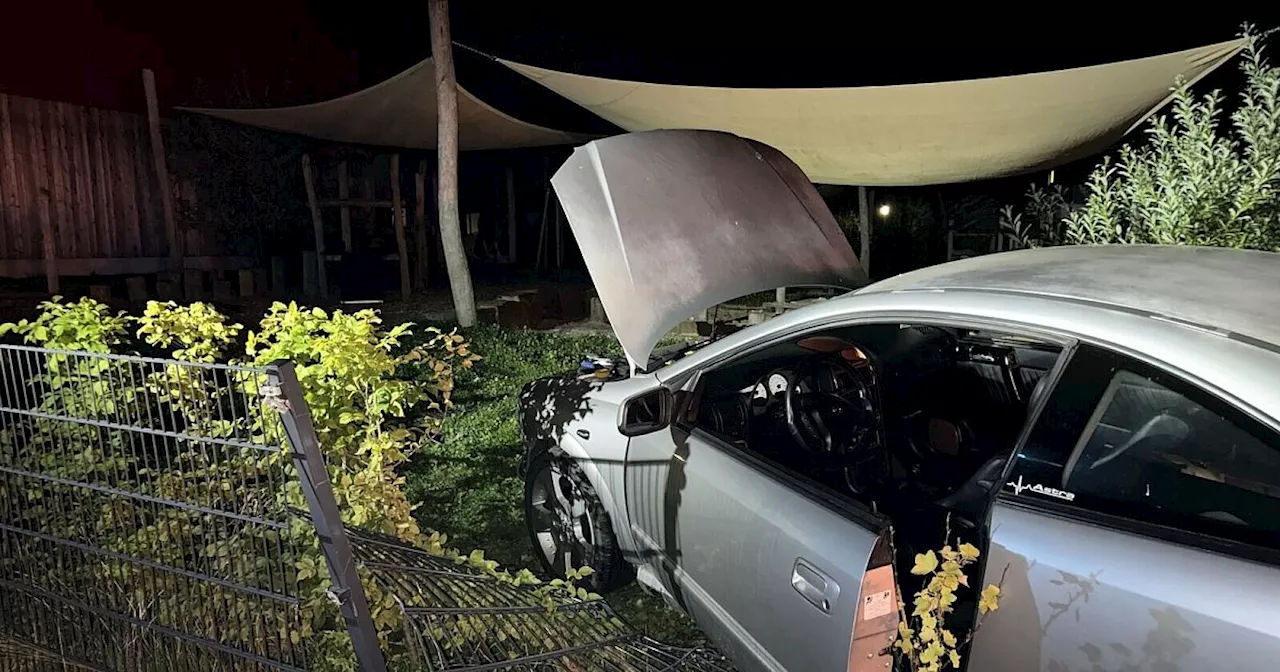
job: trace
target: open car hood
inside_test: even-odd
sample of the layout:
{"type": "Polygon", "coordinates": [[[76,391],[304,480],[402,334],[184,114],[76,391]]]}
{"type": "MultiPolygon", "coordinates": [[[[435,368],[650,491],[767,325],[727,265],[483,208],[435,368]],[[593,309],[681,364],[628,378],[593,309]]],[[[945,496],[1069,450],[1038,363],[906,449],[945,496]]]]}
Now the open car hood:
{"type": "Polygon", "coordinates": [[[661,130],[626,134],[593,141],[578,148],[551,179],[604,308],[628,358],[643,367],[658,340],[681,321],[698,312],[743,295],[788,286],[827,286],[854,289],[868,282],[836,220],[804,173],[787,157],[772,147],[727,133],[711,131],[661,130]]]}

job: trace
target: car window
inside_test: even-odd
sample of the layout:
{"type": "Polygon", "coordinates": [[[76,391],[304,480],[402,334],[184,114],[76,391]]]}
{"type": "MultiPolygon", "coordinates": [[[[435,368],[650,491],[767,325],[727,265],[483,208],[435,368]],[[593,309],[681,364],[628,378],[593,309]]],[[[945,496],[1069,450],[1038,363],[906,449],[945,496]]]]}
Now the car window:
{"type": "Polygon", "coordinates": [[[1050,398],[1017,461],[1006,491],[1039,499],[1047,498],[1137,521],[1269,546],[1280,540],[1280,436],[1221,399],[1177,377],[1135,360],[1090,346],[1080,346],[1050,398]]]}
{"type": "Polygon", "coordinates": [[[1280,533],[1280,450],[1194,400],[1142,375],[1122,368],[1115,373],[1067,463],[1062,490],[1126,503],[1174,517],[1197,517],[1227,525],[1280,533]]]}

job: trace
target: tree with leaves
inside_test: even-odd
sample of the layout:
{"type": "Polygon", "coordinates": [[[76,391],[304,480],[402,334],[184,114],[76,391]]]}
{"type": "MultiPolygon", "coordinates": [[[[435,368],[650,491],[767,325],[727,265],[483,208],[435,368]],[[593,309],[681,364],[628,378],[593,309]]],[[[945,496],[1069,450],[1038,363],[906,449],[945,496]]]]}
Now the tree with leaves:
{"type": "Polygon", "coordinates": [[[1146,130],[1148,144],[1123,147],[1115,160],[1107,158],[1094,170],[1084,185],[1087,196],[1080,205],[1065,202],[1061,191],[1032,188],[1028,208],[1023,214],[1006,207],[1001,225],[1021,246],[1128,243],[1198,245],[1280,251],[1280,69],[1266,61],[1262,42],[1272,31],[1260,34],[1247,24],[1241,33],[1245,41],[1240,67],[1246,81],[1233,111],[1226,113],[1223,94],[1217,90],[1196,98],[1182,80],[1176,85],[1170,112],[1153,117],[1146,130]]]}

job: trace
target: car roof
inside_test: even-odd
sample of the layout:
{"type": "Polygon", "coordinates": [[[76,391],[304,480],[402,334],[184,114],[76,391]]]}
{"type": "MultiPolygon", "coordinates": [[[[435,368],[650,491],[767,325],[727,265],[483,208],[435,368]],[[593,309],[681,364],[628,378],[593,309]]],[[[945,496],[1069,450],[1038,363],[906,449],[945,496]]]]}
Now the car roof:
{"type": "Polygon", "coordinates": [[[859,290],[858,295],[885,292],[959,289],[995,293],[1012,293],[1095,304],[1182,321],[1228,333],[1273,349],[1280,349],[1280,253],[1186,246],[1134,245],[1089,245],[1045,248],[992,254],[933,266],[886,279],[859,290]]]}

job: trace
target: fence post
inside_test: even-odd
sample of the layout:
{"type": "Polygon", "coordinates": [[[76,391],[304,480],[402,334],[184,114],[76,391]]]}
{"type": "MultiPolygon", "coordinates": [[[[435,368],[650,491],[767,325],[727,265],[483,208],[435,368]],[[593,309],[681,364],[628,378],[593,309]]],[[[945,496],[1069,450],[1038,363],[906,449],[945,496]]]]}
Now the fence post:
{"type": "Polygon", "coordinates": [[[285,403],[278,408],[291,448],[295,466],[329,570],[332,585],[330,596],[338,604],[353,644],[359,668],[365,672],[384,672],[386,666],[363,587],[358,576],[349,540],[344,529],[310,414],[292,363],[280,360],[269,367],[270,385],[277,387],[285,403]]]}

